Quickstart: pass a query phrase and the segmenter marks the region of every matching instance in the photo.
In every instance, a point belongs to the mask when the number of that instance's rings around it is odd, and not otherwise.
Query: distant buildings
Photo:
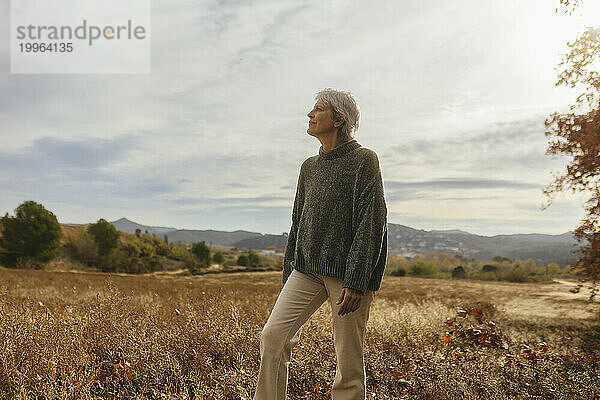
[[[280,250],[267,249],[263,249],[258,251],[258,254],[264,256],[284,256],[284,252],[283,252]]]

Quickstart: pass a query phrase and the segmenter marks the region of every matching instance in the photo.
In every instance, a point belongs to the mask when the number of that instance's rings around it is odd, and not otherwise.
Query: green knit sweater
[[[319,148],[319,154],[306,159],[301,165],[292,214],[292,222],[284,257],[282,283],[286,282],[292,270],[333,277],[343,281],[343,286],[357,290],[364,295],[366,290],[376,291],[380,288],[387,256],[387,209],[378,157],[373,150],[363,147],[354,139],[328,151]]]

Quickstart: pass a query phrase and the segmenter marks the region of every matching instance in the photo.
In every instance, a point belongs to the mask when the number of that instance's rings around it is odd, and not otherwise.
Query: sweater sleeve
[[[346,267],[343,286],[357,290],[364,295],[374,270],[384,269],[387,256],[387,208],[385,200],[382,177],[377,155],[373,152],[362,169],[357,190],[357,206],[354,212],[355,224],[356,228],[351,246],[346,262]]]
[[[283,263],[282,283],[286,282],[292,270],[292,263],[294,259],[298,227],[299,222],[304,200],[304,189],[303,176],[304,162],[300,169],[292,212],[292,222],[287,241]]]

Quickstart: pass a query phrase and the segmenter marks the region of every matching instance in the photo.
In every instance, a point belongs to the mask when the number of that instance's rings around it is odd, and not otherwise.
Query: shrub
[[[390,275],[395,276],[405,276],[406,274],[406,270],[400,267],[397,268],[392,270],[391,269]]]
[[[120,247],[116,250],[110,253],[105,264],[103,264],[103,271],[109,272],[105,270],[109,269],[115,272],[138,274],[150,272],[150,270],[141,258],[128,256],[124,249]]]
[[[104,219],[100,219],[96,223],[88,225],[87,232],[91,235],[98,246],[100,256],[102,257],[106,256],[119,245],[119,235],[115,227]]]
[[[527,272],[521,265],[516,265],[512,268],[507,270],[502,273],[502,279],[512,282],[526,282],[530,280]]]
[[[130,242],[126,242],[121,244],[120,248],[124,253],[127,257],[132,257],[136,258],[140,256],[141,250],[140,252],[140,248],[137,243]]]
[[[156,252],[154,247],[150,244],[146,242],[141,242],[139,245],[139,256],[143,258],[147,258],[156,257]]]
[[[219,251],[217,251],[213,256],[213,261],[218,264],[223,264],[225,260],[224,257],[223,253]]]
[[[15,262],[13,266],[18,269],[41,269],[42,265],[38,262],[29,257],[17,257]]]
[[[103,272],[117,272],[135,274],[154,272],[163,268],[159,258],[153,251],[152,247],[145,243],[134,243],[128,242],[122,244],[116,249],[110,252],[101,263],[101,268]],[[150,253],[148,249],[152,250]]]
[[[262,266],[261,263],[260,258],[257,253],[251,250],[250,249],[248,256],[248,266],[251,267],[258,267]]]
[[[170,249],[169,245],[166,242],[162,242],[155,247],[156,254],[157,254],[161,256],[165,256],[165,257],[169,255],[169,251]]]
[[[159,245],[164,244],[164,241],[160,238],[154,234],[149,234],[147,233],[142,236],[142,241],[154,247],[158,247]]]
[[[482,269],[483,272],[496,272],[498,269],[498,267],[494,265],[487,264],[483,266]]]
[[[435,275],[437,270],[436,266],[432,262],[421,259],[418,259],[411,262],[408,266],[408,274],[416,276],[430,276]]]
[[[94,266],[98,264],[98,246],[91,235],[84,231],[79,234],[68,235],[64,247],[68,255],[74,260],[79,261],[89,266]]]
[[[239,256],[237,260],[237,264],[241,266],[248,266],[249,263],[248,256],[244,254],[243,254]]]
[[[169,248],[167,257],[173,260],[182,261],[184,261],[185,258],[188,253],[184,245],[176,244],[171,243],[170,245],[169,243]]]
[[[210,262],[210,250],[203,240],[202,242],[194,243],[192,247],[191,252],[197,256],[201,265],[208,266]]]
[[[184,258],[183,260],[184,262],[184,266],[192,275],[196,275],[202,271],[204,266],[200,263],[197,257],[193,254],[188,252]]]
[[[463,267],[459,265],[452,270],[452,278],[455,279],[462,279],[466,278],[466,273]]]
[[[0,240],[0,245],[6,253],[6,258],[9,264],[14,264],[19,259],[30,259],[36,262],[47,262],[57,257],[60,253],[60,247],[61,229],[56,217],[53,213],[45,209],[42,205],[32,201],[26,201],[15,209],[15,217],[9,217],[8,213],[0,219],[3,230]]]
[[[561,271],[559,265],[553,262],[552,262],[547,265],[547,274],[552,276],[557,275],[559,275]]]

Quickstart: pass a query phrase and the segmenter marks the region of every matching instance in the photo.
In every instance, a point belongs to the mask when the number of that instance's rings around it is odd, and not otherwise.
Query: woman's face
[[[317,101],[311,111],[307,115],[309,118],[309,125],[307,131],[307,133],[313,136],[318,136],[325,135],[329,133],[333,134],[337,131],[337,127],[342,124],[339,122],[334,122],[332,118],[332,112],[330,106],[321,101]]]

